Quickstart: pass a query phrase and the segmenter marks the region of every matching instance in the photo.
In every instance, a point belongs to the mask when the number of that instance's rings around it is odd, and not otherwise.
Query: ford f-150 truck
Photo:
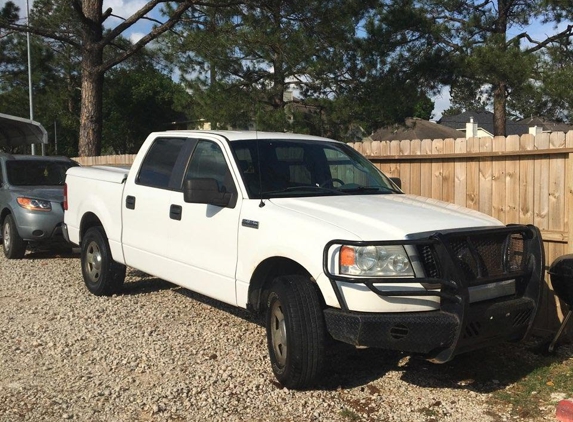
[[[81,268],[87,289],[95,295],[111,295],[121,290],[127,265],[223,302],[266,315],[267,342],[273,372],[280,383],[290,388],[306,388],[316,381],[323,367],[326,345],[333,339],[361,347],[376,347],[421,354],[436,362],[446,362],[458,354],[498,342],[522,340],[529,331],[538,307],[544,268],[544,254],[539,232],[534,226],[504,225],[490,217],[455,205],[403,193],[397,184],[345,143],[323,138],[283,133],[216,131],[170,131],[150,134],[142,146],[130,170],[115,168],[72,168],[67,171],[64,232],[73,243],[81,245]]]

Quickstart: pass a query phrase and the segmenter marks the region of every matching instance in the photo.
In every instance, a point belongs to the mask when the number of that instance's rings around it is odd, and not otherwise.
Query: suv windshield
[[[269,198],[355,194],[377,194],[402,193],[386,176],[365,158],[349,146],[335,142],[304,140],[259,140],[234,141],[230,143],[249,194],[249,198]]]
[[[66,162],[43,160],[12,160],[6,162],[6,166],[8,182],[14,186],[59,186],[64,184],[67,169],[77,164],[70,162]]]

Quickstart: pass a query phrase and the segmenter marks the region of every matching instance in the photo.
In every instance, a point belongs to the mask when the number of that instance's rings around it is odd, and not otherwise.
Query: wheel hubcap
[[[10,241],[10,235],[11,237],[10,231],[10,227],[8,223],[6,223],[4,224],[3,235],[3,241],[4,247],[7,251],[9,249]]]
[[[101,275],[102,258],[100,249],[96,242],[92,240],[88,245],[86,252],[85,268],[89,277],[92,282],[97,282]]]
[[[277,300],[273,303],[271,311],[271,338],[275,357],[277,361],[281,366],[285,366],[287,355],[287,343],[286,324],[284,315],[280,301]]]

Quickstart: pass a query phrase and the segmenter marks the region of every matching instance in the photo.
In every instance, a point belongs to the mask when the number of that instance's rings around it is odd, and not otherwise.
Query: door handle
[[[126,208],[131,209],[135,209],[136,199],[134,196],[127,196],[126,199]]]
[[[182,217],[182,208],[181,206],[172,204],[170,207],[170,218],[176,220],[180,221]]]

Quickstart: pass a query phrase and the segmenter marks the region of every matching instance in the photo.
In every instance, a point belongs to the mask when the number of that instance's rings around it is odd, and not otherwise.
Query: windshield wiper
[[[278,190],[262,192],[261,195],[265,195],[281,193],[289,192],[304,191],[310,190],[311,191],[318,191],[332,193],[339,195],[344,194],[340,190],[318,186],[308,185],[303,186],[293,186]]]
[[[363,193],[374,193],[385,192],[389,193],[389,192],[398,194],[402,194],[402,192],[392,188],[384,186],[353,186],[345,189],[344,186],[339,188],[341,192],[348,193],[354,193],[358,192]]]

